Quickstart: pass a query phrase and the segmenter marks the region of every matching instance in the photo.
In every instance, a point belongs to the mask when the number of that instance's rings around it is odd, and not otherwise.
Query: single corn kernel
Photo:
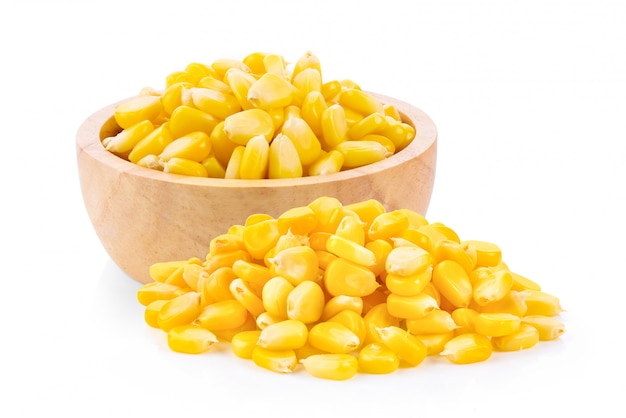
[[[396,151],[400,151],[410,144],[415,137],[416,133],[415,128],[411,125],[402,121],[398,121],[391,117],[387,116],[385,117],[387,124],[379,133],[392,141],[395,147]]]
[[[226,167],[230,160],[235,149],[241,145],[230,140],[224,130],[225,121],[220,121],[211,132],[210,136],[211,146],[211,150],[210,157],[212,154],[222,167]]]
[[[369,115],[373,113],[383,113],[383,105],[378,100],[368,93],[356,88],[349,88],[343,90],[339,95],[338,101],[340,105],[353,110],[363,115]]]
[[[358,357],[359,371],[364,373],[373,374],[386,374],[394,372],[399,368],[400,362],[396,353],[383,344],[375,343],[370,343],[362,348],[359,352]]]
[[[370,240],[382,239],[390,241],[392,237],[401,237],[409,225],[409,220],[405,213],[397,210],[386,212],[380,214],[373,219],[368,230],[368,236]]]
[[[180,82],[176,82],[171,84],[166,87],[161,97],[162,106],[166,114],[171,115],[175,109],[183,105],[183,96],[188,97],[187,90],[193,87],[192,83],[182,81]]]
[[[194,291],[198,291],[198,282],[200,278],[203,274],[207,274],[204,269],[200,259],[195,258],[185,263],[182,267],[182,273],[181,275],[184,282],[188,287]]]
[[[248,283],[254,285],[260,289],[273,277],[268,267],[250,261],[240,260],[236,260],[232,266],[233,271],[237,277],[241,278]]]
[[[268,143],[273,139],[275,127],[273,119],[265,110],[259,109],[247,109],[231,115],[224,119],[224,125],[223,130],[229,140],[239,145],[246,145],[251,138],[260,135],[264,136]]]
[[[324,82],[321,87],[321,91],[326,101],[334,101],[338,95],[343,89],[341,82],[337,80],[329,80],[331,81]]]
[[[436,300],[431,296],[423,292],[416,295],[408,296],[404,296],[390,293],[387,298],[387,308],[390,314],[398,318],[409,319],[418,319],[422,318],[435,309],[439,308]]]
[[[250,286],[240,278],[235,278],[231,283],[229,288],[234,298],[238,301],[256,318],[260,314],[265,311],[261,298],[257,296]]]
[[[133,125],[128,128],[123,130],[114,136],[105,138],[102,141],[103,146],[109,151],[118,155],[124,155],[128,153],[142,140],[148,135],[153,132],[155,128],[152,122],[148,120],[144,120]]]
[[[473,324],[476,333],[490,337],[497,337],[511,334],[517,331],[520,327],[521,322],[520,318],[514,315],[506,313],[478,313],[474,319]]]
[[[390,326],[376,329],[383,344],[396,353],[401,360],[414,367],[423,362],[427,355],[427,349],[423,342],[413,335],[404,329],[396,326]]]
[[[326,353],[311,355],[299,361],[306,371],[312,376],[325,379],[336,380],[346,380],[355,376],[358,371],[358,361],[355,356],[348,354],[339,354]]]
[[[565,327],[563,323],[551,316],[539,315],[528,315],[521,318],[522,324],[527,324],[532,326],[537,329],[540,341],[548,341],[556,339],[562,335],[565,331]]]
[[[504,336],[492,337],[491,340],[494,349],[501,351],[517,351],[530,348],[536,345],[539,341],[539,333],[537,329],[530,325],[522,323],[517,331]]]
[[[305,68],[295,74],[292,74],[292,84],[296,89],[292,103],[297,106],[301,107],[305,99],[310,92],[315,91],[321,92],[321,87],[322,83],[321,74],[317,69],[311,68]]]
[[[433,256],[436,263],[438,263],[444,260],[453,260],[463,267],[463,268],[468,274],[473,270],[476,265],[477,259],[477,255],[473,246],[467,243],[463,244],[447,239],[443,239],[436,242],[433,249]]]
[[[257,316],[256,319],[256,325],[258,329],[262,330],[273,324],[280,322],[284,320],[284,318],[281,318],[270,315],[268,312],[263,312]]]
[[[184,71],[191,76],[192,76],[196,84],[204,77],[215,77],[216,73],[213,68],[202,63],[196,62],[191,62],[186,66]]]
[[[420,247],[404,246],[392,248],[387,257],[385,267],[387,273],[406,277],[415,275],[425,271],[432,267],[433,263],[433,257],[426,251]]]
[[[520,291],[527,290],[541,291],[540,285],[530,279],[526,278],[526,277],[514,272],[510,272],[513,279],[513,283],[512,290]]]
[[[183,158],[173,157],[163,163],[163,172],[172,174],[183,175],[193,177],[208,177],[208,173],[205,167],[199,162],[198,162]]]
[[[308,280],[299,283],[295,287],[289,294],[287,298],[287,318],[298,320],[305,324],[311,324],[319,320],[323,311],[325,303],[325,295],[323,289],[318,283]]]
[[[251,256],[247,251],[243,250],[232,250],[234,251],[220,253],[211,255],[212,254],[207,254],[206,261],[203,263],[205,271],[209,274],[221,267],[232,267],[233,263],[238,260],[242,260],[251,261]]]
[[[427,224],[414,229],[408,227],[402,237],[414,243],[423,248],[432,254],[434,254],[436,244],[442,240],[450,239],[444,233],[432,224]]]
[[[317,160],[314,161],[308,168],[307,174],[310,176],[316,176],[332,174],[340,172],[342,169],[344,161],[344,157],[342,153],[336,150],[331,150],[327,152],[321,152]]]
[[[237,146],[233,151],[228,162],[225,170],[225,174],[224,179],[240,179],[240,170],[243,154],[245,150],[245,146]]]
[[[158,262],[150,265],[149,270],[149,275],[154,281],[159,282],[163,282],[174,272],[189,262],[186,260],[177,260],[175,261]]]
[[[211,303],[228,299],[234,299],[234,297],[230,291],[230,284],[236,277],[231,267],[221,267],[210,273],[201,276],[198,281],[197,290],[201,295],[201,305],[205,306]]]
[[[234,336],[241,332],[247,331],[254,330],[258,329],[255,318],[249,314],[244,324],[238,327],[229,329],[222,330],[218,330],[214,331],[214,333],[220,341],[230,342]]]
[[[440,309],[435,309],[423,317],[416,319],[406,319],[406,327],[408,331],[415,335],[430,334],[444,334],[453,331],[458,328],[458,326],[452,317],[451,313]]]
[[[249,90],[256,80],[256,78],[250,73],[238,68],[229,68],[225,74],[223,80],[230,88],[231,92],[236,98],[243,110],[253,109],[254,107],[247,98]]]
[[[194,324],[210,330],[215,331],[237,328],[246,322],[248,313],[247,309],[236,299],[228,299],[219,301],[204,306],[194,322]]]
[[[289,232],[284,235],[281,235],[278,240],[275,247],[272,249],[273,253],[272,257],[276,254],[285,249],[290,248],[301,246],[307,246],[306,241],[307,239],[305,235],[296,235]]]
[[[339,295],[331,298],[326,302],[320,320],[325,321],[343,311],[352,311],[360,315],[363,313],[363,301],[361,297]]]
[[[218,79],[223,79],[227,71],[232,68],[236,68],[242,71],[249,73],[250,69],[241,61],[236,59],[228,58],[222,58],[214,60],[211,64],[211,67],[214,72],[214,77]]]
[[[335,322],[340,323],[345,326],[353,332],[359,339],[361,345],[364,341],[367,334],[367,330],[365,322],[362,316],[358,313],[351,310],[343,310],[327,320],[329,322]]]
[[[168,124],[173,137],[178,138],[197,131],[203,132],[210,136],[212,131],[218,124],[220,120],[204,111],[191,106],[181,105],[172,111]]]
[[[146,323],[150,326],[154,328],[160,328],[158,322],[158,314],[160,310],[169,300],[156,300],[146,305],[144,313],[144,319]]]
[[[163,110],[163,106],[161,102],[161,97],[157,95],[141,95],[120,104],[115,108],[114,115],[115,120],[122,129],[127,129],[143,121],[152,121],[156,119]]]
[[[500,270],[495,272],[485,279],[476,284],[473,291],[473,298],[479,305],[483,306],[502,299],[509,293],[513,285],[513,279],[509,271],[504,270]]]
[[[388,116],[395,120],[400,121],[402,120],[401,116],[399,112],[395,106],[391,104],[383,104],[383,112],[385,116]]]
[[[290,105],[297,89],[284,78],[272,73],[265,73],[249,88],[248,92],[247,99],[255,108],[260,109],[281,108]]]
[[[292,73],[292,78],[295,78],[298,74],[306,69],[315,69],[320,75],[322,72],[321,64],[319,58],[309,51],[306,52],[306,53],[298,58],[294,65]]]
[[[319,138],[323,138],[322,121],[322,117],[328,106],[321,91],[310,91],[305,97],[301,106],[301,116],[307,123],[314,133]]]
[[[449,340],[445,345],[443,351],[439,354],[453,363],[458,364],[466,364],[484,361],[490,357],[493,351],[491,341],[486,337],[482,335],[474,333],[466,333],[457,336]]]
[[[345,111],[343,107],[337,104],[332,104],[325,109],[322,115],[321,122],[322,136],[325,144],[328,149],[331,149],[348,140],[348,126]]]
[[[371,306],[364,315],[364,319],[366,327],[366,338],[364,342],[366,344],[374,342],[379,343],[383,343],[377,331],[378,328],[384,328],[390,326],[400,326],[400,319],[391,315],[388,310],[386,300],[386,294],[384,298]]]
[[[474,326],[474,322],[478,313],[474,309],[464,307],[460,307],[452,311],[451,314],[452,318],[457,326],[454,332],[458,335],[466,333],[471,333],[475,332]]]
[[[307,235],[314,229],[317,224],[317,219],[314,211],[309,206],[302,206],[289,209],[280,214],[277,219],[278,221],[278,232],[283,235],[289,232],[296,235]]]
[[[524,292],[525,300],[527,307],[526,315],[534,315],[555,316],[560,314],[563,310],[561,306],[559,298],[546,292],[531,290],[525,290]]]
[[[269,145],[264,136],[259,135],[250,139],[244,149],[241,159],[239,171],[239,178],[244,179],[261,179],[266,178],[268,170],[269,156]]]
[[[380,144],[387,150],[390,155],[395,154],[396,152],[395,144],[388,138],[382,135],[376,134],[369,134],[360,138],[361,140],[366,141],[371,141],[376,142]]]
[[[331,234],[326,243],[326,250],[339,257],[365,267],[373,266],[376,262],[376,257],[373,252],[362,245],[348,239],[335,234]]]
[[[218,339],[214,333],[204,328],[193,325],[181,325],[173,328],[168,331],[168,345],[171,350],[176,352],[190,354],[200,354],[209,350],[214,344],[218,342]]]
[[[362,139],[369,134],[373,134],[379,132],[384,129],[387,125],[387,121],[383,114],[379,113],[371,113],[349,128],[348,134],[349,138],[353,140]]]
[[[343,167],[348,168],[353,168],[360,167],[384,160],[392,154],[383,146],[383,145],[375,141],[361,140],[352,140],[342,142],[334,147],[334,149],[342,153],[344,158],[344,162]]]
[[[286,63],[283,57],[277,54],[271,53],[266,53],[262,58],[264,71],[260,74],[266,73],[270,73],[282,79],[287,79]]]
[[[225,94],[232,94],[232,91],[230,87],[225,81],[219,80],[213,76],[209,75],[204,75],[206,76],[201,77],[197,83],[197,87],[212,90],[218,91]]]
[[[434,266],[432,277],[432,282],[439,292],[455,307],[468,307],[473,295],[473,288],[469,276],[463,267],[455,261],[451,260],[444,260]]]
[[[478,240],[467,240],[463,242],[470,244],[475,248],[477,255],[477,265],[489,267],[498,265],[502,261],[502,256],[501,249],[496,244],[489,242]]]
[[[243,241],[246,249],[254,259],[262,260],[268,251],[275,246],[280,236],[278,229],[278,224],[276,219],[271,218],[249,225],[245,226],[243,233]]]
[[[309,330],[306,325],[301,321],[293,319],[287,319],[268,326],[262,330],[257,341],[257,345],[266,349],[275,350],[293,350],[303,347],[307,342]]]
[[[299,246],[285,249],[279,252],[269,259],[273,273],[287,279],[291,284],[295,286],[304,281],[315,281],[318,275],[319,267],[319,262],[316,254],[314,250],[307,246]]]
[[[159,171],[163,171],[163,166],[157,155],[151,154],[150,154],[143,157],[135,163],[139,166]]]
[[[433,334],[414,334],[426,347],[428,356],[435,355],[439,355],[444,349],[446,343],[456,336],[456,334],[453,330],[448,332]]]
[[[162,152],[163,150],[174,138],[169,128],[169,122],[156,128],[142,139],[133,147],[128,156],[129,161],[136,163],[148,155],[156,155]]]
[[[159,328],[167,332],[171,329],[177,326],[190,324],[197,318],[201,311],[200,302],[200,294],[196,292],[187,292],[172,299],[165,304],[159,311],[157,321]]]
[[[278,133],[270,144],[269,152],[268,173],[268,178],[272,179],[285,178],[298,178],[303,176],[303,169],[297,149],[293,141],[285,135]]]
[[[176,139],[169,143],[159,155],[159,159],[163,161],[167,161],[172,158],[182,158],[198,162],[203,160],[210,154],[211,148],[211,143],[208,134],[200,131],[196,131]]]
[[[234,335],[231,340],[231,348],[233,353],[238,357],[244,359],[252,359],[252,353],[254,348],[257,344],[261,331],[262,330],[250,330],[240,332]]]
[[[219,119],[223,119],[241,110],[241,107],[237,99],[234,95],[220,91],[205,88],[195,87],[190,90],[192,101],[196,108],[209,114]]]
[[[142,285],[139,289],[137,294],[138,300],[142,306],[146,306],[156,300],[170,300],[181,292],[181,288],[177,286],[166,283],[157,282],[155,281]]]
[[[324,273],[324,284],[328,293],[333,296],[344,295],[349,296],[360,297],[368,295],[374,292],[380,285],[376,280],[374,273],[368,268],[342,258],[337,258],[329,263]]]
[[[326,322],[320,322],[314,325],[309,329],[308,338],[308,343],[314,347],[329,353],[348,353],[354,351],[360,346],[361,342],[356,334],[344,325],[338,322],[324,321]]]
[[[489,303],[485,305],[476,307],[481,312],[492,313],[496,312],[509,313],[521,317],[526,315],[527,307],[524,293],[512,290],[511,290],[501,299],[497,301]]]
[[[413,296],[423,292],[431,282],[432,274],[432,267],[427,268],[427,269],[409,276],[402,276],[391,273],[387,273],[384,279],[385,287],[394,294],[402,296]]]
[[[242,250],[246,250],[242,237],[232,234],[224,233],[212,238],[209,244],[209,251],[208,255],[212,256],[221,253],[228,253],[232,251]]]
[[[368,267],[374,272],[377,277],[383,275],[387,275],[385,268],[386,260],[388,255],[393,248],[392,244],[382,239],[377,239],[375,240],[368,241],[365,243],[365,247],[374,253],[376,261],[374,265]]]
[[[252,349],[252,360],[257,366],[279,373],[291,373],[295,371],[298,361],[294,350],[270,350],[257,345]]]

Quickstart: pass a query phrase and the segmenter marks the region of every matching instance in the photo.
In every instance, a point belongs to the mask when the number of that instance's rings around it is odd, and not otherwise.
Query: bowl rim
[[[395,106],[404,122],[411,124],[416,130],[415,138],[404,149],[381,161],[335,173],[325,175],[280,179],[231,179],[196,177],[164,172],[140,166],[114,154],[104,148],[102,144],[101,133],[105,126],[116,126],[113,116],[115,107],[138,96],[133,96],[108,105],[95,112],[84,121],[79,128],[76,135],[76,145],[78,153],[85,152],[96,160],[121,172],[153,181],[168,183],[184,184],[189,186],[238,189],[254,189],[292,187],[332,183],[350,180],[384,171],[397,166],[418,156],[429,149],[437,140],[437,129],[431,118],[422,110],[404,101],[398,99],[372,92],[368,92],[385,104],[391,104]]]

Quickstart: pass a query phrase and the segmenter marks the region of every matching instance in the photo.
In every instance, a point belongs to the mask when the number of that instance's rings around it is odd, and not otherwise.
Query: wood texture
[[[78,129],[76,144],[79,178],[85,206],[96,233],[110,257],[126,273],[143,284],[151,281],[148,273],[150,265],[156,262],[184,259],[195,257],[204,258],[213,237],[226,231],[231,225],[242,224],[250,214],[262,212],[275,216],[292,207],[305,205],[321,196],[332,196],[347,204],[371,198],[379,200],[388,209],[409,208],[425,215],[430,201],[434,183],[436,163],[437,133],[434,123],[424,112],[408,104],[389,97],[373,94],[383,102],[394,104],[407,122],[416,128],[416,137],[407,148],[381,162],[331,175],[291,179],[235,180],[196,178],[169,174],[137,166],[114,155],[104,149],[100,140],[120,130],[112,117],[117,103],[108,106],[90,116]]]

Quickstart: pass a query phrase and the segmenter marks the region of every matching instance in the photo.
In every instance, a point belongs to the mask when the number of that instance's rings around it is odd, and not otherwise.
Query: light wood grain
[[[85,206],[96,233],[110,257],[126,274],[143,283],[151,281],[148,274],[149,266],[155,262],[205,257],[211,239],[227,230],[229,226],[243,223],[250,214],[262,212],[275,216],[290,208],[305,205],[321,196],[332,196],[347,204],[373,198],[382,202],[387,209],[409,208],[425,215],[430,201],[434,183],[436,163],[437,131],[433,121],[420,109],[392,98],[375,94],[382,102],[394,104],[407,122],[416,128],[416,137],[407,148],[381,162],[331,175],[295,179],[235,180],[196,178],[169,174],[137,166],[112,154],[104,149],[100,140],[120,130],[113,118],[116,103],[103,108],[88,118],[79,128],[76,141],[79,178]]]

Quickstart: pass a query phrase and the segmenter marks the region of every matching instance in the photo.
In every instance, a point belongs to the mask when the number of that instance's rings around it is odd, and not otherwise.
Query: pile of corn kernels
[[[101,141],[107,150],[138,165],[171,173],[202,177],[237,179],[290,178],[329,174],[381,161],[406,147],[415,137],[415,128],[404,120],[394,105],[383,103],[351,80],[323,80],[319,58],[308,52],[291,66],[279,54],[254,52],[241,59],[217,59],[209,65],[195,62],[167,76],[164,91],[144,87],[138,96],[117,106],[113,115],[122,132]]]
[[[153,282],[143,285],[138,292],[138,300],[145,308],[145,319],[148,325],[165,331],[169,347],[176,352],[196,354],[207,352],[218,342],[229,342],[235,355],[265,369],[280,373],[290,373],[303,369],[315,377],[338,380],[349,379],[358,373],[379,374],[392,373],[400,367],[417,367],[429,356],[441,356],[453,363],[464,364],[485,361],[496,351],[516,351],[531,348],[540,342],[557,339],[566,330],[558,315],[562,312],[559,298],[541,289],[537,283],[509,269],[503,260],[500,248],[494,243],[477,240],[461,240],[454,230],[439,222],[429,222],[418,213],[405,209],[386,211],[381,203],[372,199],[345,205],[333,197],[320,197],[306,206],[289,209],[276,218],[263,213],[249,216],[243,225],[234,225],[211,241],[206,257],[156,263],[149,268]]]

